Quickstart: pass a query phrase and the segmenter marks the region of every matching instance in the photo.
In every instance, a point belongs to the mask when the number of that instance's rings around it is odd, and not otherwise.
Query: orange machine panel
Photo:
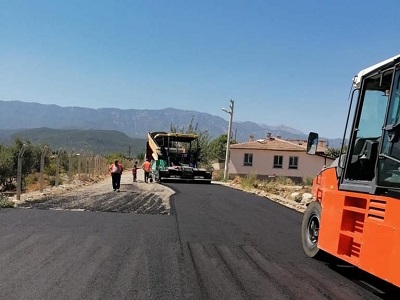
[[[318,242],[319,248],[360,268],[400,287],[400,261],[397,256],[400,251],[400,200],[395,198],[338,190],[335,169],[325,169],[321,175],[320,183],[313,187],[318,194],[317,200],[321,202],[322,209]]]
[[[398,246],[400,237],[398,232],[397,232],[390,227],[375,222],[371,222],[367,220],[365,224],[365,229],[363,239],[362,254],[359,267],[367,271],[376,276],[394,283],[400,284],[399,278],[393,277],[393,274],[390,275],[393,264],[397,265],[397,276],[400,272],[398,257],[393,255],[400,250]]]

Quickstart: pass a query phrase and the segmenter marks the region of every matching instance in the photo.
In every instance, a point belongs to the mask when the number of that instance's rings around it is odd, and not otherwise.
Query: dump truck
[[[195,134],[189,134],[170,132],[149,132],[146,153],[146,158],[151,161],[151,178],[157,182],[160,182],[168,180],[191,181],[200,181],[206,183],[211,183],[212,175],[212,169],[200,168],[198,165],[202,158],[201,149],[199,143],[199,135]]]
[[[327,253],[332,255],[380,278],[400,288],[400,107],[400,54],[360,71],[353,79],[352,88],[349,97],[349,106],[343,138],[341,155],[329,166],[324,168],[313,180],[312,191],[314,199],[307,207],[302,221],[301,238],[304,251],[309,257],[317,257]],[[307,154],[316,154],[318,142],[318,133],[312,132],[308,136]]]

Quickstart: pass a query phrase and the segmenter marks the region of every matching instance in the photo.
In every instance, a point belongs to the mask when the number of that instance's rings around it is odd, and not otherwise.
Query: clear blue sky
[[[229,99],[235,100],[234,121],[250,121],[272,125],[284,124],[304,132],[315,131],[328,138],[341,137],[344,126],[352,77],[361,69],[400,53],[398,0],[377,1],[365,0],[302,0],[263,1],[207,0],[90,1],[78,0],[0,0],[0,99],[95,108],[112,107],[124,109],[159,109],[168,107],[205,112],[228,119],[228,115],[220,109],[229,105]]]

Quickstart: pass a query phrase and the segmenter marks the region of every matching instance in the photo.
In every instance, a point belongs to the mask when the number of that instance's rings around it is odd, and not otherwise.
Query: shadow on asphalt
[[[325,259],[325,264],[331,269],[362,287],[367,290],[374,294],[378,297],[382,299],[388,299],[392,300],[396,299],[400,299],[400,288],[397,287],[373,275],[343,261],[335,257],[331,256],[330,257],[326,256]]]

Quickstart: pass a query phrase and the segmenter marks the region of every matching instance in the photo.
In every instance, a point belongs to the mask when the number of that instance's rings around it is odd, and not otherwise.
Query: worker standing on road
[[[119,192],[120,190],[120,186],[121,176],[123,171],[123,167],[122,166],[116,159],[114,163],[110,165],[109,169],[111,173],[113,190]]]
[[[138,166],[137,168],[138,162],[135,162],[132,169],[133,181],[134,182],[138,181],[137,180],[137,174]]]
[[[151,164],[149,160],[147,160],[141,165],[143,166],[141,166],[144,171],[144,180],[147,184],[149,176],[151,167]]]

